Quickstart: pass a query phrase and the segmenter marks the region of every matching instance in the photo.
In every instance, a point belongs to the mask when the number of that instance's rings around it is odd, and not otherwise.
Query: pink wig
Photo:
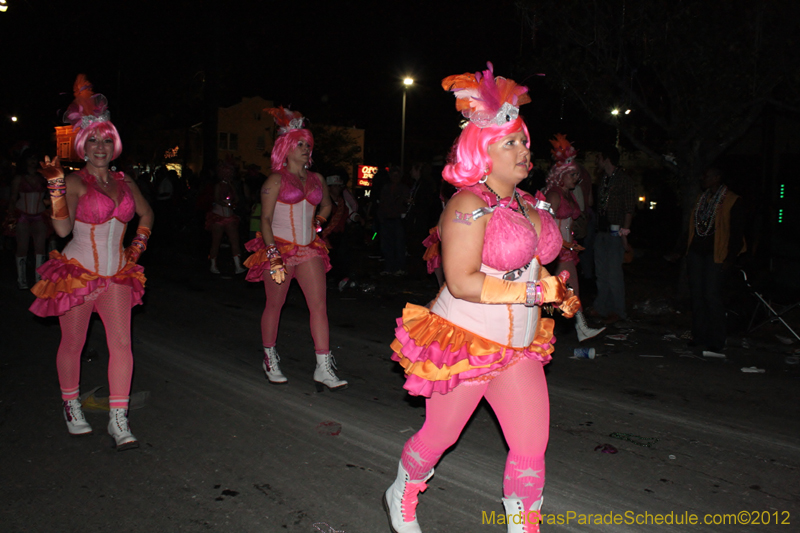
[[[298,142],[302,140],[306,141],[310,145],[313,154],[313,146],[314,144],[313,137],[310,131],[306,129],[293,129],[288,132],[279,136],[275,142],[271,155],[272,171],[278,171],[282,169],[290,151],[296,147]],[[311,157],[309,158],[309,167],[312,163]]]
[[[459,188],[474,185],[485,175],[492,172],[492,162],[488,152],[488,147],[505,136],[522,130],[528,139],[526,146],[529,146],[529,133],[524,121],[520,117],[501,126],[494,126],[481,128],[471,122],[466,126],[452,148],[448,162],[442,173],[443,178],[454,186]]]
[[[95,122],[84,128],[79,129],[75,137],[74,146],[76,154],[83,160],[85,156],[85,142],[94,135],[100,138],[111,138],[114,143],[114,150],[112,155],[112,159],[117,159],[120,155],[122,151],[122,143],[118,131],[111,121],[105,121],[101,122]]]
[[[577,171],[580,175],[581,170],[578,164],[574,161],[568,162],[570,163],[558,162],[552,166],[547,175],[545,193],[556,187],[561,187],[563,184],[563,179],[564,175],[573,170]]]

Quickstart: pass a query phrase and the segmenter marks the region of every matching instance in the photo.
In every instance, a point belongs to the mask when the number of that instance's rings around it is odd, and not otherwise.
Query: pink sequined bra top
[[[566,193],[559,187],[553,188],[559,195],[561,199],[558,209],[555,213],[555,218],[560,219],[568,219],[566,218],[576,219],[581,215],[581,211],[572,191]]]
[[[521,199],[536,207],[541,219],[541,235],[537,235],[535,228],[522,213],[518,212],[519,208],[517,201],[512,198],[502,199],[498,205],[496,196],[479,185],[475,185],[459,190],[474,194],[487,203],[488,207],[477,210],[492,215],[486,227],[482,257],[482,263],[497,270],[508,271],[524,268],[534,257],[538,257],[540,264],[548,264],[557,257],[562,245],[562,239],[557,225],[548,210],[549,204],[544,203],[545,197],[538,191],[535,198],[527,193],[520,192]],[[473,211],[473,218],[483,216]]]
[[[304,185],[298,177],[287,170],[283,169],[278,172],[281,176],[281,182],[280,189],[277,200],[282,203],[289,204],[297,204],[305,199],[311,204],[316,206],[322,201],[323,195],[322,188],[317,174],[309,171]]]
[[[119,204],[102,192],[95,176],[91,175],[86,169],[81,169],[78,173],[87,188],[87,192],[79,199],[76,211],[75,220],[90,224],[101,224],[115,218],[126,224],[132,219],[135,213],[135,201],[132,193],[124,180],[124,172],[110,172],[108,177],[117,181],[118,200]]]

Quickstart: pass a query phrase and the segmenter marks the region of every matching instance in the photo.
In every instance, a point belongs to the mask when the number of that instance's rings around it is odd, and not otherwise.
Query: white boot
[[[526,509],[522,499],[518,498],[503,498],[503,502],[508,521],[507,533],[540,533],[540,526],[541,516],[540,510],[543,502],[543,496]]]
[[[324,354],[316,354],[316,368],[314,374],[315,385],[318,392],[322,391],[324,385],[331,390],[343,389],[347,387],[348,383],[347,381],[339,379],[334,372],[336,366],[334,358],[331,352]]]
[[[418,501],[418,494],[425,491],[427,487],[426,482],[435,474],[433,469],[420,481],[412,481],[400,460],[396,480],[385,492],[383,500],[384,508],[388,516],[391,528],[394,533],[422,533],[416,517],[416,508]]]
[[[281,372],[279,365],[280,358],[275,347],[264,347],[264,359],[262,365],[262,367],[268,380],[274,384],[283,384],[288,382],[288,380]]]
[[[46,256],[42,254],[38,254],[36,255],[35,256],[35,267],[37,271],[35,273],[35,282],[38,282],[37,283],[41,280],[41,276],[38,271],[39,267],[40,267],[44,264],[46,257]]]
[[[239,255],[235,255],[237,256],[233,256],[234,266],[235,264],[235,274],[239,274],[243,273],[247,271],[247,269],[242,266]]]
[[[79,399],[72,399],[74,400],[63,401],[63,413],[70,435],[75,436],[88,435],[92,433],[92,428],[85,418],[81,408],[81,403]]]
[[[16,262],[18,278],[17,277],[18,289],[23,290],[28,289],[27,276],[27,257],[16,257]]]
[[[597,329],[589,327],[581,310],[575,313],[575,328],[577,332],[579,343],[595,337],[601,333],[606,329],[605,327]]]
[[[113,408],[110,411],[110,420],[108,426],[108,433],[114,438],[117,451],[122,451],[139,447],[139,443],[131,432],[129,426],[127,416],[127,409]]]
[[[210,263],[211,261],[210,272],[213,274],[220,274],[220,272],[217,266],[216,258],[214,258],[210,259]]]

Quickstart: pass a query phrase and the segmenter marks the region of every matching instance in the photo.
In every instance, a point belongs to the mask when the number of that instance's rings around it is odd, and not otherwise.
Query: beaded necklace
[[[605,216],[607,210],[611,187],[611,183],[619,168],[618,166],[612,173],[611,175],[605,175],[599,193],[598,213]]]
[[[723,201],[728,191],[727,186],[721,185],[713,195],[710,189],[705,191],[699,200],[695,212],[695,229],[698,236],[705,237],[714,233],[717,210]]]
[[[514,209],[511,205],[510,201],[507,207],[513,211],[520,213],[527,219],[529,223],[533,226],[533,223],[528,214],[527,209],[524,204],[521,198],[517,189],[514,189],[513,197],[516,201],[518,205],[518,209]],[[498,205],[500,205],[501,199],[500,195],[493,190],[487,183],[482,184],[488,189],[488,191],[495,195]]]

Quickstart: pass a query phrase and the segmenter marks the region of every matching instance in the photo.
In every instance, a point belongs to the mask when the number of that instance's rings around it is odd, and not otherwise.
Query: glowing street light
[[[10,118],[12,122],[16,122],[18,121],[18,117],[14,116],[11,116]],[[0,0],[1,1],[3,0]]]
[[[629,110],[628,108],[625,112],[625,115],[629,115],[631,112],[630,108]]]
[[[407,90],[414,82],[413,78],[408,77],[403,78],[403,90],[402,109],[401,132],[401,150],[400,163],[401,175],[404,175],[404,155],[405,133],[406,100],[407,96]]]
[[[619,115],[620,112],[619,109],[616,108],[611,111],[611,114],[615,116]]]
[[[8,8],[7,1],[8,0],[0,0],[0,12],[6,12]]]

